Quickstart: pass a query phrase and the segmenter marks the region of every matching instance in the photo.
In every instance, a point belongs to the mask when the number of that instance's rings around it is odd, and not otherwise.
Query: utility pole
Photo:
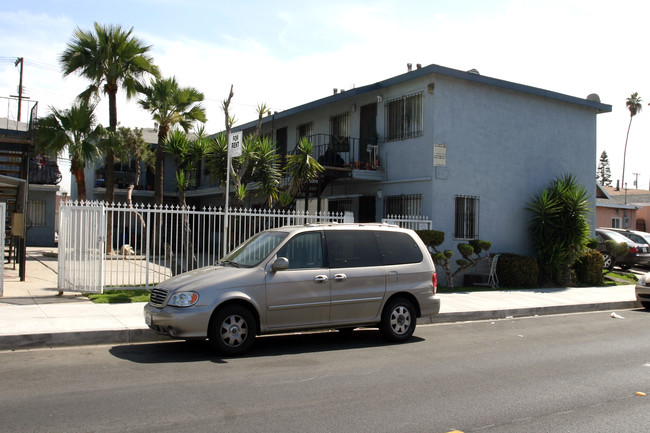
[[[18,66],[19,62],[20,64],[20,76],[18,94],[19,92],[18,99],[18,112],[17,121],[20,122],[21,118],[21,112],[22,94],[23,88],[22,84],[23,76],[23,67],[24,59],[25,58],[21,57],[16,59],[15,66]]]
[[[638,189],[638,179],[639,173],[633,173],[634,177],[635,175],[635,179],[634,186],[635,184],[635,189]]]

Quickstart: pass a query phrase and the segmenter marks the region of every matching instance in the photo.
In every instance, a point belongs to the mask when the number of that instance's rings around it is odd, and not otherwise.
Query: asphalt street
[[[375,330],[364,330],[345,336],[334,332],[261,337],[247,357],[220,359],[206,345],[175,342],[23,350],[0,352],[0,430],[16,432],[134,431],[323,432],[461,431],[466,432],[546,432],[645,431],[650,423],[649,400],[636,392],[650,393],[650,313],[637,309],[619,311],[621,319],[612,318],[609,312],[600,312],[419,326],[411,343],[388,345]]]

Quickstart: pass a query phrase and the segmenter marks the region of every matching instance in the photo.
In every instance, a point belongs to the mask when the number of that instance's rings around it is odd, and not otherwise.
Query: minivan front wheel
[[[228,305],[217,310],[210,323],[208,335],[211,345],[215,348],[217,352],[223,355],[234,356],[242,354],[248,350],[252,345],[254,341],[256,332],[256,320],[252,313],[245,307],[238,305]]]
[[[379,327],[380,331],[385,338],[394,342],[401,342],[410,338],[414,332],[417,320],[415,308],[411,302],[403,298],[397,298],[390,301],[385,305]]]

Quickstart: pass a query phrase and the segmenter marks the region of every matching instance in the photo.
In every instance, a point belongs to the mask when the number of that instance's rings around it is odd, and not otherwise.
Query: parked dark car
[[[634,266],[650,266],[650,245],[637,243],[633,241],[619,232],[607,229],[600,228],[596,230],[596,236],[598,240],[598,244],[597,249],[604,255],[604,262],[603,266],[608,269],[612,269],[614,265],[626,270]],[[618,242],[624,242],[628,244],[629,250],[627,256],[611,257],[606,248],[605,243],[608,239]]]

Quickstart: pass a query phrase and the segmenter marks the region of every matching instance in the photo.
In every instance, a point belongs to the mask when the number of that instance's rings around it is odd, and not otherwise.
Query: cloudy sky
[[[40,115],[47,114],[47,107],[68,108],[73,100],[89,83],[75,76],[63,78],[58,61],[75,28],[90,29],[95,21],[134,29],[134,35],[153,47],[151,53],[164,76],[175,76],[182,86],[194,86],[205,94],[209,133],[223,129],[224,119],[219,106],[233,84],[235,93],[231,110],[241,124],[255,119],[255,106],[264,102],[275,112],[330,95],[333,88],[347,89],[373,83],[406,72],[406,63],[436,64],[461,70],[478,69],[480,74],[584,98],[591,93],[599,94],[602,102],[613,106],[612,113],[598,115],[598,154],[608,152],[614,181],[621,178],[624,142],[630,117],[624,102],[635,91],[644,99],[644,110],[633,119],[627,154],[626,181],[630,188],[637,172],[640,188],[650,189],[650,69],[644,20],[650,7],[645,1],[561,0],[447,0],[327,0],[232,1],[212,0],[81,0],[1,1],[0,6],[0,97],[17,95],[20,68],[13,65],[17,57],[24,57],[23,87],[26,97],[38,102]],[[122,98],[118,103],[118,120],[123,126],[153,127],[150,115]],[[15,107],[0,98],[0,117],[15,117]],[[97,109],[100,123],[108,124],[108,103],[104,98]]]

